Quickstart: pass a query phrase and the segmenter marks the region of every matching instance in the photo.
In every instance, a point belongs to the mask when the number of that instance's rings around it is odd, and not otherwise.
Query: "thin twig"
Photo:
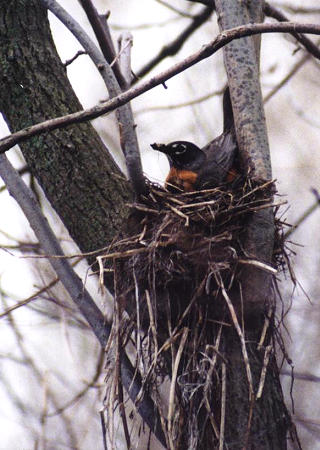
[[[0,319],[6,316],[14,311],[19,308],[28,304],[34,300],[36,300],[41,294],[45,292],[52,287],[58,282],[59,282],[59,278],[57,276],[55,279],[38,291],[27,298],[18,302],[18,303],[12,306],[7,308],[4,312],[0,313]]]
[[[125,438],[127,447],[128,450],[131,448],[131,442],[126,413],[124,403],[123,386],[121,374],[121,355],[122,351],[121,332],[121,317],[122,313],[120,304],[115,297],[115,304],[116,338],[116,361],[115,380],[117,380],[117,391],[119,404],[119,408],[120,416],[122,421]],[[111,401],[112,408],[115,402]],[[112,419],[113,425],[114,427],[114,419]]]
[[[309,373],[300,373],[294,372],[294,378],[297,379],[310,382],[320,383],[320,377]],[[281,375],[292,377],[292,370],[281,370]]]
[[[171,450],[175,450],[173,431],[173,423],[174,415],[175,399],[174,401],[176,386],[176,382],[180,361],[185,344],[189,332],[188,328],[184,328],[177,353],[174,360],[174,365],[172,373],[172,378],[170,386],[169,397],[168,422],[168,429],[169,441]]]
[[[146,107],[142,109],[136,110],[135,113],[137,115],[148,113],[156,111],[165,111],[169,110],[178,109],[191,106],[193,105],[197,105],[210,99],[216,96],[220,96],[224,93],[225,89],[225,85],[223,88],[201,96],[197,98],[174,104],[154,106]]]
[[[71,58],[65,61],[64,66],[66,67],[74,62],[78,57],[82,55],[86,55],[87,53],[86,51],[80,50],[78,51],[77,51],[75,55]]]
[[[263,99],[264,103],[266,103],[284,86],[299,70],[303,67],[305,63],[311,59],[311,56],[308,54],[306,54],[296,62],[286,76],[279,82],[265,95]]]
[[[212,428],[217,438],[220,442],[220,434],[218,426],[214,417],[212,411],[211,403],[208,397],[209,390],[212,383],[213,374],[215,369],[217,359],[217,355],[223,358],[219,351],[219,347],[221,339],[222,329],[222,324],[219,328],[217,336],[214,347],[206,345],[206,351],[208,347],[213,348],[214,354],[211,359],[206,353],[206,356],[210,363],[210,366],[206,378],[206,382],[204,388],[204,401],[206,409],[208,413]],[[225,363],[227,361],[222,361]]]
[[[96,66],[104,81],[107,89],[111,98],[119,96],[122,91],[112,69],[105,59],[101,52],[87,34],[68,12],[63,9],[55,0],[41,0],[44,5],[67,27],[84,48]],[[117,117],[121,134],[121,147],[125,157],[128,174],[134,190],[138,194],[146,193],[145,179],[143,174],[138,142],[131,108],[129,104],[124,104],[117,111]],[[92,5],[90,0],[82,0],[88,7],[96,20],[94,24],[100,23],[95,14],[95,9]]]
[[[219,450],[223,450],[224,448],[224,439],[225,425],[225,421],[226,415],[225,417],[226,409],[226,365],[223,361],[222,364],[222,374],[221,385],[222,383],[221,392],[221,412],[220,427],[219,446]]]
[[[131,84],[132,75],[131,64],[131,50],[133,43],[133,35],[129,32],[125,32],[120,35],[118,39],[118,54],[115,60],[118,60],[124,80],[125,85],[124,86],[125,89],[129,88]]]
[[[267,23],[263,24],[249,24],[231,29],[219,34],[215,39],[187,58],[148,80],[109,100],[91,108],[48,120],[32,126],[23,129],[0,140],[0,153],[3,153],[15,145],[39,134],[68,126],[72,124],[85,122],[111,112],[135,98],[161,84],[192,66],[216,53],[219,50],[233,40],[248,36],[264,33],[271,33],[290,32],[293,30],[300,32],[320,35],[320,25],[316,24],[299,24],[292,22],[285,22],[271,24]]]
[[[208,20],[213,11],[213,7],[210,6],[203,9],[200,13],[193,17],[192,22],[171,42],[165,45],[159,52],[156,56],[155,56],[136,73],[138,79],[143,77],[148,73],[165,58],[171,56],[175,55],[180,49],[191,35],[204,23]]]
[[[249,401],[251,401],[254,393],[253,388],[253,384],[251,370],[244,336],[239,324],[236,313],[233,306],[232,302],[226,291],[223,281],[220,275],[216,274],[215,273],[217,282],[219,284],[223,296],[226,301],[232,320],[240,340],[243,358],[246,370],[247,378],[249,386]]]
[[[320,9],[319,7],[315,7],[309,6],[311,7],[305,6],[295,6],[292,4],[286,4],[282,2],[281,3],[281,7],[289,11],[294,14],[320,14]]]
[[[304,35],[294,32],[290,33],[297,39],[297,41],[301,43],[309,53],[318,59],[320,59],[320,48],[314,43]],[[289,21],[288,19],[282,12],[271,5],[269,3],[265,2],[264,9],[265,14],[279,21],[280,22]]]
[[[76,404],[82,397],[86,395],[89,389],[96,386],[98,381],[101,374],[101,370],[103,369],[104,357],[104,353],[103,349],[101,349],[97,363],[96,369],[94,374],[91,380],[87,382],[84,388],[62,406],[49,413],[47,413],[47,417],[53,417],[59,415],[67,409]]]
[[[272,350],[272,345],[268,345],[265,350],[263,365],[261,373],[259,385],[256,396],[256,400],[258,400],[260,398],[261,398],[265,381],[266,374],[271,352]]]
[[[102,431],[103,442],[103,446],[104,450],[108,450],[107,446],[106,433],[106,426],[105,421],[104,412],[103,410],[99,412],[101,425]]]
[[[238,259],[237,261],[239,264],[250,265],[254,266],[265,271],[273,274],[274,275],[278,273],[277,269],[274,268],[268,264],[264,263],[263,262],[251,259],[245,259],[247,260],[242,259]]]
[[[320,207],[320,202],[316,195],[316,197],[317,199],[315,203],[308,208],[300,217],[295,223],[284,235],[284,239],[287,240],[298,228],[310,215]]]
[[[189,226],[189,216],[188,216],[184,214],[178,209],[168,203],[166,203],[166,206],[170,209],[175,213],[181,217],[185,219],[185,225],[186,227]]]
[[[266,335],[268,329],[270,324],[270,320],[272,316],[273,308],[274,307],[270,306],[267,314],[265,318],[263,329],[261,334],[259,342],[257,348],[257,350],[261,350],[262,346],[263,346]]]
[[[134,284],[134,294],[136,309],[136,345],[135,344],[136,350],[136,355],[137,361],[135,365],[136,367],[140,367],[141,351],[142,345],[141,341],[142,339],[140,331],[141,330],[140,313],[140,301],[139,288],[137,280],[135,268],[133,267],[132,271]]]
[[[185,12],[177,8],[176,8],[165,1],[163,0],[156,0],[156,1],[172,11],[183,17],[191,18],[195,17],[193,15]]]
[[[156,326],[156,322],[155,322],[153,310],[151,302],[150,295],[148,290],[146,290],[145,293],[146,298],[150,322],[150,326],[153,340],[154,346],[153,352],[154,356],[151,366],[155,368],[156,364],[158,356],[158,343]]]
[[[23,181],[11,164],[5,155],[0,155],[0,174],[7,186],[9,193],[15,198],[25,215],[45,252],[63,256],[63,252],[59,242],[51,229],[38,204],[32,192]],[[49,261],[71,298],[87,321],[98,340],[103,348],[106,346],[111,329],[110,326],[79,278],[65,258],[60,259],[51,258]],[[141,389],[141,380],[137,377],[133,378],[134,370],[126,354],[123,354],[121,360],[121,368],[122,382],[132,400],[136,400],[138,393]],[[158,418],[152,400],[145,394],[138,409],[141,416],[158,438],[160,442],[166,443],[161,429],[155,427],[158,422]]]
[[[110,66],[113,61],[115,61],[112,65],[113,71],[118,82],[121,88],[125,86],[125,81],[122,74],[118,63],[115,59],[116,53],[112,39],[107,22],[108,16],[100,16],[97,11],[91,0],[79,0],[86,14],[94,32],[98,42],[101,50],[106,60]]]

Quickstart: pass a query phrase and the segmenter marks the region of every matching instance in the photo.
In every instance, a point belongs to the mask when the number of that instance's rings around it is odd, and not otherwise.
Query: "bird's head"
[[[181,169],[195,169],[201,167],[206,157],[204,152],[198,147],[194,144],[190,142],[186,141],[175,141],[168,144],[159,144],[157,143],[151,144],[152,149],[159,151],[167,155],[171,167],[172,166]]]

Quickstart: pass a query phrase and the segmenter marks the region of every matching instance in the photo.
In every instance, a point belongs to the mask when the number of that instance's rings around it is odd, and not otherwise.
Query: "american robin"
[[[159,144],[155,143],[150,146],[154,149],[166,154],[170,164],[170,170],[166,180],[166,187],[170,190],[191,191],[204,189],[207,187],[215,187],[220,185],[225,182],[231,182],[236,178],[237,172],[233,166],[237,149],[237,144],[233,124],[233,118],[230,98],[228,88],[224,96],[224,132],[204,147],[201,149],[191,142],[185,141],[177,141],[167,144]]]

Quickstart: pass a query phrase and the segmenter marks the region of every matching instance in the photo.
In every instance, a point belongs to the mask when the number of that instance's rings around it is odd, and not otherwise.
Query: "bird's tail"
[[[234,119],[232,106],[229,87],[227,87],[224,92],[223,97],[223,131],[225,132],[232,129],[234,126]]]

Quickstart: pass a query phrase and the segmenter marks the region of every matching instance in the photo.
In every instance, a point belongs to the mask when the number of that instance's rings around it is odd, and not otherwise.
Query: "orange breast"
[[[228,172],[226,177],[226,181],[229,183],[233,182],[237,177],[239,175],[235,168],[231,168]]]
[[[175,168],[171,168],[167,177],[165,186],[170,189],[171,185],[175,186],[183,191],[189,192],[195,190],[194,186],[197,180],[198,174],[192,171],[184,170],[180,170]]]

